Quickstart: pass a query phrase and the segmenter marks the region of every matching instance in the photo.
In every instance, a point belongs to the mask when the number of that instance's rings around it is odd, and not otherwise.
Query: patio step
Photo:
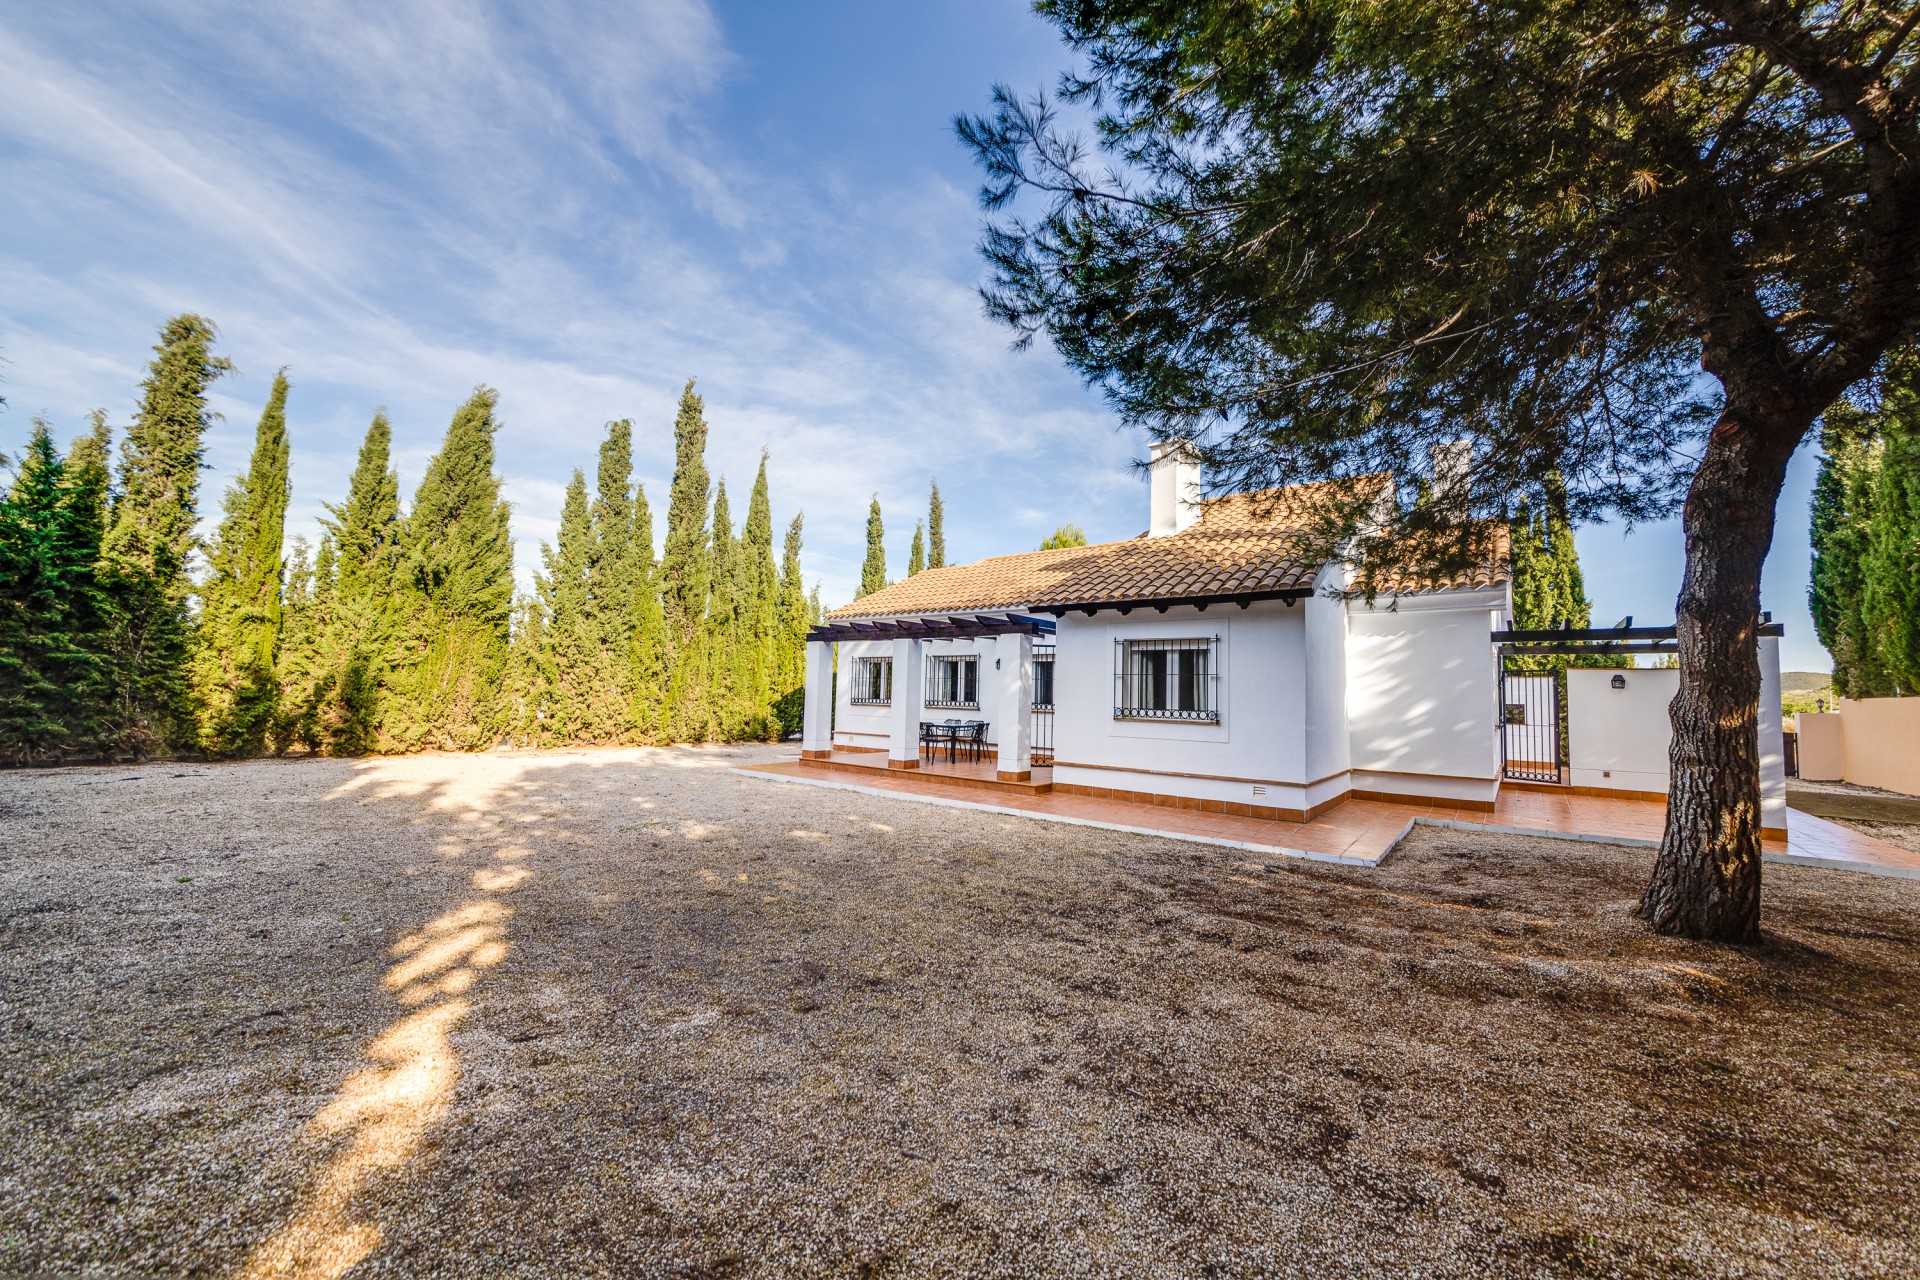
[[[951,771],[942,764],[925,765],[915,770],[892,770],[887,767],[885,754],[861,752],[856,755],[871,756],[873,763],[843,757],[837,753],[831,760],[804,759],[799,762],[803,767],[834,773],[862,775],[869,779],[879,776],[929,783],[958,789],[1024,795],[1045,795],[1052,792],[1053,784],[1049,776],[1027,781],[1008,781],[985,775],[985,769],[978,772]],[[1050,774],[1051,770],[1035,770],[1036,774]]]

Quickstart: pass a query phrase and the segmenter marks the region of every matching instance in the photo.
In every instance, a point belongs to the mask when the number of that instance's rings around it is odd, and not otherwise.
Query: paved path
[[[1269,855],[1368,866],[1378,865],[1415,825],[1644,846],[1658,845],[1664,821],[1663,802],[1519,790],[1503,791],[1494,813],[1479,813],[1440,806],[1351,800],[1307,822],[1278,821],[1063,794],[1019,795],[970,790],[910,773],[871,769],[851,777],[794,761],[748,766],[740,771],[759,778],[919,800],[945,805],[1219,845]],[[1764,857],[1769,861],[1920,879],[1920,855],[1804,811],[1789,810],[1787,841],[1767,841]]]

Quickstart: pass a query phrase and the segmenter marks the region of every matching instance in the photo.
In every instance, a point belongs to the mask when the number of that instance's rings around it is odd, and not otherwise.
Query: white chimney
[[[1457,440],[1429,446],[1431,492],[1434,500],[1443,502],[1454,499],[1464,500],[1467,496],[1470,473],[1473,461],[1474,447],[1470,440]]]
[[[1150,451],[1150,515],[1149,536],[1158,537],[1182,532],[1198,520],[1201,512],[1201,473],[1198,455],[1187,441],[1155,442]]]

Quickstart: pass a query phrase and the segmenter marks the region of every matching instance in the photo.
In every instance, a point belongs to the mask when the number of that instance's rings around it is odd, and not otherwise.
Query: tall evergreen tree
[[[659,569],[660,594],[669,656],[667,737],[685,741],[706,735],[709,656],[706,651],[706,616],[713,579],[712,553],[707,523],[710,483],[704,455],[708,430],[702,401],[690,379],[683,391],[675,421],[675,468],[670,492],[665,541]]]
[[[96,750],[106,674],[95,567],[101,541],[100,498],[90,462],[70,467],[56,452],[45,422],[38,419],[10,490],[0,498],[0,761],[15,764],[51,762]]]
[[[594,545],[594,533],[584,473],[576,468],[566,491],[556,543],[542,548],[543,568],[536,585],[542,638],[536,738],[546,745],[596,741],[600,727],[595,718],[595,685],[600,676],[597,633],[590,590]]]
[[[927,566],[927,559],[924,526],[917,521],[910,547],[907,571],[909,578],[923,571]]]
[[[1825,413],[1821,431],[1822,459],[1812,499],[1811,526],[1812,561],[1808,598],[1816,633],[1832,658],[1834,687],[1839,696],[1857,698],[1881,692],[1880,671],[1863,616],[1866,562],[1873,524],[1872,506],[1881,447],[1868,414],[1843,400]]]
[[[1920,691],[1920,356],[1904,351],[1894,360],[1885,381],[1880,424],[1881,441],[1862,560],[1861,623],[1887,692],[1908,696]]]
[[[506,660],[514,595],[509,511],[494,470],[497,392],[483,386],[455,414],[440,452],[431,460],[403,529],[408,597],[403,678],[395,678],[402,692],[383,719],[383,730],[403,747],[437,746],[450,749],[477,749],[493,744],[505,722],[498,691]]]
[[[141,404],[122,448],[118,488],[102,547],[102,573],[109,624],[111,697],[108,732],[120,747],[140,755],[191,742],[193,725],[188,664],[191,629],[189,568],[196,542],[198,477],[203,457],[203,436],[211,418],[206,396],[213,381],[232,368],[228,361],[212,354],[215,326],[198,315],[182,314],[165,323],[143,386]]]
[[[741,627],[744,658],[742,679],[747,692],[748,712],[742,731],[744,737],[760,741],[777,736],[777,720],[772,703],[772,686],[778,663],[776,651],[779,604],[779,578],[773,552],[773,526],[767,471],[767,452],[763,449],[740,540],[740,574],[744,612]]]
[[[876,495],[871,502],[867,525],[866,540],[866,553],[863,565],[859,596],[865,597],[887,586],[884,545],[884,528],[880,505]]]
[[[592,543],[585,580],[593,670],[584,695],[583,732],[593,742],[626,742],[640,739],[643,733],[633,711],[642,694],[636,683],[636,632],[642,594],[650,589],[651,544],[641,547],[636,527],[637,506],[632,478],[631,421],[623,420],[607,423],[607,435],[600,447],[595,494],[589,513]],[[658,698],[655,690],[647,700]]]
[[[365,433],[344,503],[328,505],[323,521],[334,563],[328,592],[317,599],[322,626],[317,634],[324,674],[313,722],[321,736],[318,746],[334,755],[357,755],[375,749],[379,741],[382,703],[387,695],[393,649],[407,586],[398,475],[391,462],[391,425],[384,411],[377,411]]]
[[[700,715],[688,723],[688,736],[693,740],[723,740],[736,736],[743,717],[743,701],[738,663],[740,644],[739,547],[733,535],[729,499],[723,477],[716,484],[711,527],[711,595],[706,618],[703,648],[708,670],[707,694]]]
[[[279,690],[276,665],[279,647],[285,515],[289,501],[289,445],[284,416],[288,385],[284,369],[277,374],[256,430],[256,440],[248,471],[230,487],[225,497],[224,516],[208,549],[208,574],[200,589],[201,604],[193,663],[199,743],[209,753],[222,756],[251,755],[262,751],[278,710]]]
[[[927,568],[940,568],[946,566],[946,550],[944,538],[944,511],[937,481],[931,483],[928,523],[929,556]]]
[[[632,532],[633,561],[636,590],[630,609],[630,664],[628,721],[640,742],[667,740],[670,733],[670,665],[669,640],[658,583],[659,575],[654,555],[651,509],[642,486],[636,483]]]
[[[781,732],[785,734],[798,731],[803,717],[805,668],[805,637],[813,621],[802,576],[803,513],[796,513],[785,534],[779,574],[775,671],[772,697]]]

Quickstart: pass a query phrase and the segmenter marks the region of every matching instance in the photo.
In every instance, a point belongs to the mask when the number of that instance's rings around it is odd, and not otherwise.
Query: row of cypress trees
[[[1852,698],[1909,695],[1920,692],[1920,357],[1909,349],[1890,357],[1873,399],[1861,405],[1843,401],[1828,409],[1822,424],[1823,459],[1812,501],[1812,565],[1808,600],[1818,636],[1833,658],[1835,692]]]
[[[917,521],[909,551],[907,573],[909,577],[926,569],[945,567],[944,509],[937,481],[931,482],[928,514],[924,522]],[[870,503],[866,534],[866,551],[863,563],[859,596],[867,596],[888,585],[884,542],[885,530],[880,504],[876,495]]]
[[[231,366],[213,353],[214,326],[197,315],[167,321],[115,467],[105,413],[62,455],[39,420],[0,505],[0,761],[23,763],[196,751],[229,758],[300,746],[328,754],[487,747],[505,739],[535,745],[765,739],[799,723],[805,632],[821,611],[801,582],[801,518],[795,516],[776,564],[764,452],[739,535],[733,529],[724,480],[714,490],[706,470],[704,405],[689,381],[675,422],[676,462],[664,554],[656,561],[647,496],[632,479],[632,422],[609,423],[591,499],[582,472],[572,477],[556,544],[545,548],[535,593],[516,600],[508,507],[494,469],[497,393],[482,386],[458,410],[407,511],[402,510],[388,418],[372,419],[344,501],[328,507],[317,549],[295,538],[290,559],[282,559],[290,487],[286,373],[275,376],[248,468],[226,492],[221,519],[204,546],[196,536],[208,389]]]

